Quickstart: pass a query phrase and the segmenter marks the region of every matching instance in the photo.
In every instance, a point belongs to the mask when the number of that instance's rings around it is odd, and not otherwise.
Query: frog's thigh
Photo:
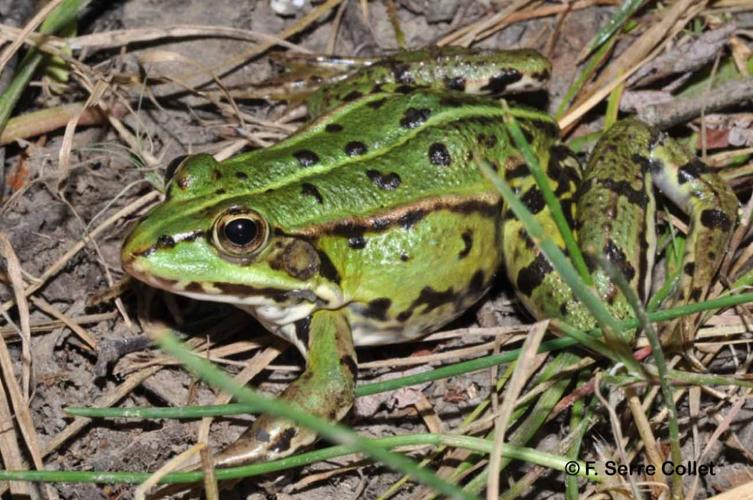
[[[538,318],[567,317],[569,321],[582,328],[591,328],[593,322],[583,312],[569,288],[554,270],[549,261],[529,236],[521,222],[514,215],[506,205],[503,217],[503,256],[508,277],[515,287],[517,295],[531,313]],[[575,198],[581,179],[581,167],[575,155],[564,146],[557,144],[545,144],[536,148],[540,164],[546,166],[546,173],[552,189],[558,198],[568,223],[572,226]],[[545,233],[564,251],[564,244],[556,225],[539,189],[524,163],[513,164],[505,171],[505,179],[519,195],[521,200],[543,228]]]
[[[309,326],[309,350],[306,371],[284,391],[280,398],[308,413],[330,420],[339,420],[348,412],[353,403],[357,367],[350,327],[342,314],[335,311],[318,311],[313,314]],[[314,442],[317,437],[315,433],[288,420],[262,414],[247,431],[233,444],[221,452],[215,460],[216,466],[233,466],[283,458]]]
[[[611,282],[597,264],[597,257],[603,257],[617,267],[642,300],[646,299],[650,286],[650,279],[656,249],[655,220],[655,204],[651,175],[643,160],[650,152],[652,132],[640,123],[636,128],[633,121],[623,121],[617,123],[604,134],[593,150],[585,170],[577,205],[578,233],[579,243],[592,273],[600,295],[618,316],[630,315],[630,311],[618,290]]]

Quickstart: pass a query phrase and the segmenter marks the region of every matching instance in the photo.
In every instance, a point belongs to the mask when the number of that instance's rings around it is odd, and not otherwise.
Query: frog
[[[595,320],[557,273],[479,166],[484,161],[509,185],[560,248],[565,248],[549,207],[504,122],[506,116],[515,118],[535,155],[585,257],[595,291],[617,319],[633,316],[630,304],[598,263],[600,258],[611,262],[642,301],[648,300],[657,250],[657,192],[686,215],[689,221],[681,275],[671,302],[677,304],[701,300],[708,294],[737,222],[738,199],[717,173],[667,134],[633,118],[620,119],[603,133],[585,164],[562,142],[556,121],[544,112],[515,102],[509,95],[543,91],[551,71],[551,63],[534,49],[494,50],[432,47],[385,56],[309,96],[309,121],[280,143],[219,161],[207,154],[189,155],[171,174],[164,199],[139,221],[122,244],[122,265],[127,273],[150,286],[194,299],[230,303],[254,316],[263,327],[293,344],[307,360],[304,372],[279,397],[302,410],[331,421],[341,421],[353,406],[358,369],[356,347],[416,341],[458,318],[485,295],[502,269],[523,305],[535,319],[556,318],[585,331],[597,327]],[[316,442],[316,434],[287,420],[261,414],[237,441],[215,455],[215,466],[224,467],[282,458]],[[693,320],[686,320],[667,344],[686,345],[692,341]]]

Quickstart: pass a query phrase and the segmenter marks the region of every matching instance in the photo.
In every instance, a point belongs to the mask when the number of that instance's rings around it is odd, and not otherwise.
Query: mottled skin
[[[492,162],[556,241],[563,246],[545,203],[503,124],[501,106],[484,94],[530,89],[548,74],[548,62],[535,52],[483,52],[452,48],[412,52],[385,59],[314,96],[309,106],[316,118],[301,130],[273,147],[240,155],[220,163],[205,154],[190,157],[176,170],[164,202],[151,210],[124,243],[122,258],[127,272],[154,286],[192,297],[236,304],[257,317],[269,330],[290,340],[309,358],[306,373],[283,394],[286,400],[324,418],[341,419],[352,404],[356,365],[353,346],[409,341],[436,329],[460,315],[486,292],[502,262],[520,298],[535,317],[559,317],[580,328],[593,328],[594,320],[566,287],[502,202],[498,193],[477,168],[473,156]],[[516,107],[512,112],[521,124],[572,224],[591,267],[598,291],[619,319],[631,315],[625,300],[594,263],[593,255],[603,255],[617,266],[643,299],[647,294],[655,252],[653,186],[657,186],[691,218],[683,280],[674,301],[678,303],[703,298],[723,256],[736,219],[737,201],[726,185],[704,165],[666,137],[637,121],[622,121],[609,130],[597,146],[584,174],[573,154],[559,143],[557,126],[547,114]],[[285,456],[312,442],[316,436],[284,420],[261,417],[241,439],[218,457],[217,465],[231,465]],[[692,339],[692,323],[686,323],[673,343],[680,346]]]

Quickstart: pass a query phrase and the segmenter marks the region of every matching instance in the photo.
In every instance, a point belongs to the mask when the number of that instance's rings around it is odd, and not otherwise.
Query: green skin
[[[540,88],[549,73],[549,62],[533,51],[487,52],[448,48],[403,53],[380,61],[313,95],[308,105],[314,119],[302,129],[273,147],[244,154],[219,163],[206,154],[189,157],[175,171],[165,200],[144,217],[124,243],[121,259],[127,272],[150,285],[199,299],[232,303],[255,315],[267,329],[293,342],[308,358],[306,371],[281,397],[309,412],[334,420],[342,418],[352,405],[356,371],[354,346],[410,341],[446,325],[484,295],[502,264],[522,301],[536,318],[561,318],[579,328],[590,329],[596,323],[555,272],[475,164],[474,155],[493,163],[560,246],[565,248],[542,197],[503,123],[503,111],[492,95]],[[738,201],[728,187],[705,165],[663,134],[634,119],[620,122],[605,133],[583,172],[575,156],[559,142],[557,124],[546,114],[523,108],[512,108],[566,212],[590,266],[598,292],[618,319],[632,314],[624,298],[595,263],[594,255],[602,255],[615,264],[644,301],[647,295],[656,248],[654,187],[658,188],[690,218],[682,280],[673,301],[678,304],[703,299],[725,253],[737,216]],[[233,445],[218,456],[217,465],[228,466],[284,457],[313,442],[316,436],[290,422],[263,416]],[[692,341],[695,318],[675,327],[667,343],[681,347]]]

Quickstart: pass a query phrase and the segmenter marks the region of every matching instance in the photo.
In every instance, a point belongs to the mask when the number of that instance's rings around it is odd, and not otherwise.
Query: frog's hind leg
[[[739,203],[734,193],[721,177],[698,158],[688,152],[678,143],[664,134],[654,134],[648,165],[655,184],[671,201],[690,217],[690,223],[686,240],[680,283],[672,305],[680,305],[705,299],[714,278],[729,248],[729,243],[737,222]],[[687,347],[694,338],[698,315],[682,317],[678,327],[666,330],[669,337],[664,339],[669,347],[680,348]],[[648,125],[637,122],[644,127]]]
[[[579,235],[586,254],[591,250],[599,251],[620,269],[631,284],[645,298],[650,281],[655,242],[653,210],[648,208],[653,202],[650,184],[654,185],[679,208],[689,216],[690,221],[682,263],[683,272],[673,305],[704,299],[723,258],[736,222],[738,204],[735,195],[719,176],[675,141],[641,121],[631,119],[618,122],[607,131],[595,149],[584,176],[584,192],[578,203],[578,216],[582,221],[599,216],[604,227],[582,226]],[[693,340],[696,317],[684,317],[678,328],[672,326],[663,332],[665,344],[676,349],[687,346]],[[608,238],[620,236],[620,244],[612,246]],[[620,215],[633,211],[633,216],[625,217]]]
[[[308,333],[309,337],[307,367],[303,374],[284,391],[280,398],[305,412],[330,420],[337,421],[344,417],[353,404],[357,365],[350,327],[342,314],[335,311],[318,311],[313,314],[309,323]],[[278,459],[292,454],[298,450],[313,443],[317,437],[315,433],[288,420],[262,414],[247,431],[234,443],[220,453],[215,460],[215,465],[226,467]]]

